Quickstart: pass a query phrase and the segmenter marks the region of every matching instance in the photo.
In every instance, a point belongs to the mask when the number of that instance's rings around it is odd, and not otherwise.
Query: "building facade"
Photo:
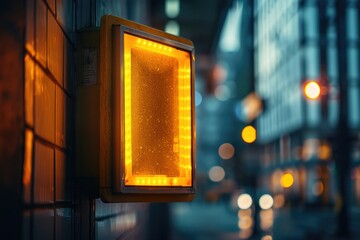
[[[299,0],[283,1],[279,0],[269,1],[257,0],[254,6],[254,23],[255,91],[265,102],[265,110],[257,120],[258,140],[263,147],[261,180],[259,185],[272,193],[276,197],[294,205],[308,205],[333,206],[339,203],[339,195],[348,205],[359,206],[359,143],[358,132],[360,124],[359,73],[359,1],[327,1]],[[304,84],[311,80],[318,82],[321,89],[321,95],[318,99],[310,100],[303,93]],[[335,152],[343,146],[349,150],[348,176],[338,172],[348,164]],[[290,187],[283,187],[283,177],[286,173],[294,177]],[[338,134],[345,129],[350,133],[345,142],[339,142]],[[343,195],[341,182],[343,177],[349,188],[344,190],[349,197]]]

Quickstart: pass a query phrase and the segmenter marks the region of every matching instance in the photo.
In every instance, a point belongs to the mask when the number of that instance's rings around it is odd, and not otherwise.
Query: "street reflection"
[[[253,222],[254,222],[252,213],[251,209],[245,209],[247,210],[240,209],[238,212],[238,218],[239,216],[238,224],[239,230],[240,228],[239,237],[241,239],[245,239],[250,238],[253,232]]]

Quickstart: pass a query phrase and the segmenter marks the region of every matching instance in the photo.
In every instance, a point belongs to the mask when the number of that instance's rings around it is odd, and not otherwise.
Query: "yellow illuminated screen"
[[[124,136],[125,177],[124,182],[125,186],[177,186],[188,187],[192,186],[192,147],[191,94],[191,64],[189,52],[129,34],[124,33],[124,127],[125,131]]]

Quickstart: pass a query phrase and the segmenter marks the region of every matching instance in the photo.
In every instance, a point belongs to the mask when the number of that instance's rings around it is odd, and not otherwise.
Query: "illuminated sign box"
[[[194,198],[195,158],[194,88],[194,48],[191,41],[123,19],[108,15],[102,18],[100,32],[100,40],[99,113],[100,117],[99,122],[99,181],[100,197],[107,202],[158,201],[190,201]]]

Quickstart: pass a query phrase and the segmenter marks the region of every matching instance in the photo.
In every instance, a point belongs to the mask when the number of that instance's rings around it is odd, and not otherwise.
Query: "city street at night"
[[[0,239],[45,240],[49,239],[80,240],[243,240],[360,240],[360,0],[14,0],[0,2]]]

